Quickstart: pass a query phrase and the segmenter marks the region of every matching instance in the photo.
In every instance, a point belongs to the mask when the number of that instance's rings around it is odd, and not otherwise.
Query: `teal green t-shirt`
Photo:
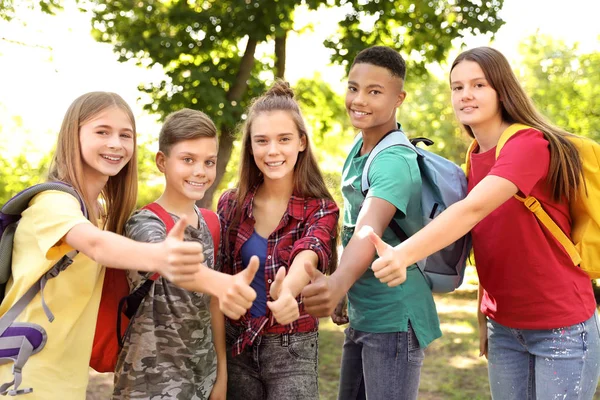
[[[409,320],[421,347],[425,347],[432,341],[441,336],[439,321],[431,290],[421,272],[415,264],[407,269],[407,280],[401,285],[391,288],[377,279],[370,268],[357,280],[348,292],[348,313],[351,327],[359,331],[377,333],[406,332]],[[379,153],[371,164],[368,175],[370,184],[367,198],[374,197],[383,199],[394,205],[397,210],[394,218],[405,232],[410,236],[422,228],[421,193],[421,179],[415,152],[403,146],[393,146]],[[361,177],[368,155],[359,155],[363,142],[361,138],[352,148],[344,164],[342,176],[342,191],[344,206],[342,243],[345,248],[352,236],[364,197],[361,191]],[[389,227],[383,233],[383,240],[393,246],[401,243]]]

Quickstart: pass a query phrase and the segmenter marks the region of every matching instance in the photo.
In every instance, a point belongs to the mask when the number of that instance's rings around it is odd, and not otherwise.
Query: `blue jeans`
[[[281,400],[285,399],[296,400],[318,400],[318,333],[314,332],[258,336],[252,346],[245,348],[243,352],[236,357],[232,357],[231,345],[240,332],[233,326],[226,322],[227,342],[227,361],[228,379],[227,398],[235,400]]]
[[[424,357],[424,350],[420,348],[414,333],[409,323],[408,332],[378,333],[366,333],[348,327],[345,331],[346,336],[343,347],[338,400],[357,400],[361,399],[378,400],[390,399],[399,400],[417,399],[421,369]]]
[[[600,327],[596,311],[589,320],[568,327],[546,330],[529,330],[508,328],[488,318],[488,371],[492,396],[493,400],[556,399],[578,400],[593,399],[600,373]]]

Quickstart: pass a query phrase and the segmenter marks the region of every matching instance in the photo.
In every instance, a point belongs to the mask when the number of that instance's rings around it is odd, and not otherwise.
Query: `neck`
[[[85,193],[82,194],[93,203],[97,201],[99,196],[103,189],[106,185],[108,181],[108,177],[103,177],[103,179],[85,179],[85,183],[82,189]]]
[[[167,211],[176,215],[181,218],[183,214],[190,217],[194,215],[195,211],[194,207],[195,205],[195,200],[176,194],[171,193],[167,188],[163,193],[155,202],[160,205]]]
[[[387,123],[370,129],[363,129],[362,132],[363,144],[360,153],[362,155],[366,154],[372,151],[373,149],[386,134],[393,130],[397,130],[397,123],[395,118]]]
[[[493,123],[489,123],[484,126],[479,125],[477,126],[471,126],[472,131],[479,146],[479,152],[485,152],[495,147],[497,144],[501,135],[511,124],[500,119],[500,121],[494,121]]]
[[[280,200],[283,202],[287,203],[292,195],[294,190],[293,179],[293,175],[291,174],[283,178],[275,180],[271,180],[265,177],[264,181],[259,188],[258,191],[261,197],[265,199],[276,200]]]

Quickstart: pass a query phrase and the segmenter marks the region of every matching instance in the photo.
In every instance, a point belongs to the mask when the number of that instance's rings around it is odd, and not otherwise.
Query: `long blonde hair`
[[[137,148],[135,119],[132,111],[126,102],[117,94],[108,92],[90,92],[79,97],[70,105],[64,117],[58,137],[55,153],[50,167],[48,180],[53,181],[61,181],[69,184],[75,188],[82,197],[88,211],[90,220],[95,226],[99,217],[105,217],[102,228],[122,235],[125,223],[135,208],[137,196]],[[83,189],[84,185],[83,163],[79,137],[79,132],[81,127],[109,107],[117,107],[129,117],[133,130],[134,147],[131,159],[116,176],[109,177],[108,181],[101,192],[102,208],[98,205],[98,200],[86,197],[86,193]]]
[[[274,111],[286,111],[295,123],[301,139],[306,141],[306,149],[299,153],[294,169],[293,186],[294,193],[307,198],[312,198],[334,200],[327,187],[311,147],[307,129],[297,102],[294,98],[294,94],[288,83],[278,79],[271,88],[262,96],[253,101],[247,112],[247,118],[243,127],[241,160],[240,164],[237,191],[237,210],[233,222],[230,227],[239,224],[243,202],[248,194],[256,185],[260,184],[263,178],[252,154],[251,135],[253,121],[262,113]],[[326,267],[327,272],[334,272],[337,266],[337,243],[340,230],[336,228],[332,245],[332,252],[329,266]]]
[[[499,51],[489,47],[477,47],[461,53],[453,62],[450,72],[462,61],[469,61],[476,62],[482,70],[487,81],[497,93],[500,100],[502,117],[505,122],[525,124],[539,130],[549,142],[550,152],[550,165],[547,177],[547,181],[552,189],[552,198],[556,201],[561,201],[564,197],[568,200],[574,197],[581,182],[582,172],[582,166],[579,154],[575,146],[568,138],[571,134],[551,124],[536,108],[521,86],[508,61]],[[463,127],[470,136],[474,137],[472,129],[463,123]]]

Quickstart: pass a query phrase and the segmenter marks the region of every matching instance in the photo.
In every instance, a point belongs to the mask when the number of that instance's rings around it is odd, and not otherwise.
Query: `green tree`
[[[30,0],[20,0],[17,7],[26,7],[32,9],[38,9],[48,14],[53,14],[62,9],[61,0],[40,0],[36,1]],[[17,10],[15,8],[16,0],[0,0],[0,18],[9,21],[15,18]]]
[[[592,138],[600,141],[600,75],[598,71],[600,64],[600,52],[584,53],[580,52],[577,44],[568,45],[549,36],[534,35],[522,43],[519,51],[523,57],[522,68],[518,72],[526,90],[540,110],[549,118],[551,122],[571,132]]]
[[[503,4],[503,0],[476,2],[469,0],[457,0],[452,3],[441,0],[375,0],[371,2],[359,0],[307,0],[300,2],[293,0],[143,0],[117,0],[109,2],[92,0],[93,32],[97,40],[112,44],[121,61],[133,60],[140,65],[148,67],[161,66],[167,78],[156,84],[148,83],[140,84],[140,90],[150,95],[151,100],[145,105],[146,109],[162,116],[185,106],[205,111],[214,119],[220,131],[220,143],[217,183],[207,195],[204,204],[210,204],[213,192],[223,176],[230,158],[236,135],[236,128],[250,99],[264,91],[265,85],[275,77],[284,77],[287,32],[294,28],[294,10],[301,4],[314,11],[322,7],[340,6],[349,11],[340,25],[339,33],[324,44],[333,50],[332,61],[347,65],[359,50],[372,44],[384,44],[398,49],[424,73],[426,62],[444,59],[453,39],[472,33],[495,33],[502,23],[496,15]],[[270,43],[272,50],[262,58],[257,51],[258,44]]]

